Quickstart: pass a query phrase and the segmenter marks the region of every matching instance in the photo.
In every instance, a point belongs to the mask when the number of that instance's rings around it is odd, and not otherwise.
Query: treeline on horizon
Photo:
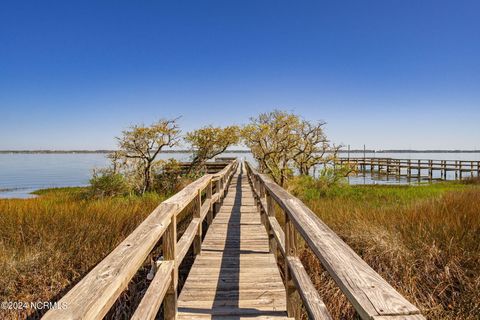
[[[389,153],[480,153],[480,150],[446,150],[442,149],[434,150],[426,150],[404,149],[387,149],[383,150],[365,149],[367,150],[359,149],[354,149],[349,151],[345,149],[341,149],[337,152],[342,153]],[[101,150],[0,150],[0,154],[106,154],[114,152],[116,150],[99,149]],[[163,150],[159,153],[191,153],[193,150],[178,149],[180,150]],[[225,153],[251,153],[250,150],[240,149],[234,149],[230,150],[226,150]]]

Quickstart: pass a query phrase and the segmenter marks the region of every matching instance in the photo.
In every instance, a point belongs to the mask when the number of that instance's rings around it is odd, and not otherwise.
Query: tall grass
[[[342,187],[321,193],[308,187],[303,189],[296,185],[293,189],[302,200],[328,225],[338,234],[374,269],[380,274],[403,295],[422,310],[429,319],[480,319],[480,186],[446,183],[415,187],[389,186],[374,186]],[[355,319],[355,313],[350,304],[327,274],[309,249],[303,249],[302,260],[335,319]]]
[[[40,192],[41,196],[33,199],[12,199],[0,200],[0,301],[19,301],[26,302],[55,300],[80,279],[126,237],[164,198],[156,194],[148,194],[141,197],[133,196],[99,199],[86,198],[84,188],[67,188],[47,190]],[[31,315],[34,310],[28,309],[19,313],[12,311],[0,310],[0,319],[18,319]]]

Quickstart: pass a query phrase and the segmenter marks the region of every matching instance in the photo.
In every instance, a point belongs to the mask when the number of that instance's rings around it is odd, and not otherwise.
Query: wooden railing
[[[231,179],[238,165],[236,160],[227,165],[222,171],[215,174],[208,174],[195,181],[176,194],[159,205],[136,229],[64,296],[57,303],[66,308],[51,309],[44,315],[43,319],[100,319],[104,317],[139,269],[143,265],[157,243],[162,239],[163,262],[160,263],[152,281],[131,319],[154,319],[163,301],[165,319],[174,319],[177,312],[177,296],[178,268],[193,242],[195,255],[201,252],[202,223],[206,217],[209,224],[212,220],[216,205],[222,202]],[[194,216],[181,238],[177,241],[177,215],[191,205],[195,205]],[[214,184],[215,193],[212,192]]]
[[[418,159],[375,158],[356,158],[358,157],[350,158],[343,157],[338,159],[337,163],[341,165],[346,165],[355,166],[356,169],[363,172],[367,171],[384,173],[388,175],[403,176],[410,178],[419,178],[424,177],[430,180],[434,179],[434,172],[440,172],[438,179],[447,180],[447,172],[453,172],[455,180],[464,178],[466,176],[480,176],[480,161],[462,160],[440,160]]]
[[[299,318],[300,307],[295,301],[295,292],[299,294],[311,319],[331,319],[330,315],[298,256],[298,235],[301,236],[348,299],[362,319],[393,320],[417,320],[424,319],[419,310],[402,296],[365,262],[306,206],[299,200],[271,180],[268,176],[258,173],[250,164],[246,163],[246,168],[262,218],[270,239],[270,251],[278,255],[277,260],[282,259],[285,266],[285,277],[287,297],[287,311],[289,317]],[[284,214],[285,222],[284,231],[276,218],[274,202],[278,204]]]

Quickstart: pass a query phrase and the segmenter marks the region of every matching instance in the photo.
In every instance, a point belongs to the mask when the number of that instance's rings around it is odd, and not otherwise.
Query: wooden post
[[[257,185],[257,190],[258,196],[254,194],[254,198],[255,198],[257,203],[257,207],[261,217],[261,221],[264,225],[268,235],[268,228],[269,224],[268,224],[266,212],[266,208],[263,208],[262,203],[262,199],[264,198],[265,194],[265,190],[264,186],[260,180],[261,179],[256,179],[258,180]]]
[[[433,177],[433,161],[431,160],[429,160],[429,166],[428,170],[429,180],[432,181]]]
[[[298,249],[297,236],[295,228],[287,213],[285,211],[285,267],[287,308],[287,313],[288,317],[292,317],[296,319],[300,319],[300,315],[301,308],[296,298],[297,294],[297,290],[292,277],[288,264],[288,257],[294,257],[298,256]]]
[[[275,257],[278,258],[277,255],[277,249],[275,237],[272,228],[270,228],[270,224],[268,220],[267,222],[268,226],[269,226],[267,230],[269,238],[269,247],[270,253],[274,253]],[[267,211],[267,220],[268,218],[269,217],[275,217],[275,209],[273,199],[267,191],[266,195]]]
[[[417,174],[419,182],[420,182],[421,176],[421,160],[418,160],[418,167],[417,167],[418,169]]]
[[[446,180],[446,162],[444,159],[441,163],[441,176],[442,180]]]
[[[474,173],[474,163],[472,160],[470,163],[470,170],[471,176],[473,179]]]
[[[480,161],[478,161],[477,164],[477,177],[480,177]]]
[[[213,219],[213,213],[212,194],[212,183],[211,179],[208,185],[207,184],[206,193],[206,202],[207,200],[210,204],[209,205],[209,209],[207,215],[207,222],[209,226],[212,223]]]
[[[412,160],[408,159],[407,164],[408,168],[407,169],[407,178],[410,179],[411,177],[411,161]]]
[[[219,197],[217,205],[220,205],[221,191],[221,184],[220,177],[216,182],[216,192],[218,193]]]
[[[387,176],[387,180],[390,172],[391,166],[390,162],[390,158],[389,158],[385,161],[387,162],[386,166]]]
[[[197,255],[201,254],[202,231],[202,225],[201,221],[198,225],[197,234],[196,232],[195,238],[193,242],[194,246],[194,254]],[[202,207],[201,198],[202,191],[203,190],[199,189],[198,194],[195,201],[196,201],[196,208],[195,206],[193,217],[196,218],[200,218],[201,216],[201,205]]]
[[[225,189],[224,191],[225,183],[225,179],[223,175],[221,178],[221,191],[222,189],[221,196],[221,202],[223,205],[223,200],[225,196]]]
[[[170,221],[170,223],[163,236],[162,243],[163,254],[164,260],[168,260],[173,261],[174,265],[172,271],[171,277],[171,281],[163,301],[164,311],[164,319],[168,320],[172,320],[176,318],[177,310],[177,294],[178,272],[178,266],[175,260],[176,254],[177,231],[176,228],[176,217],[177,216],[173,215]]]
[[[218,201],[218,200],[212,204],[212,212],[214,218],[219,209],[220,205]],[[217,180],[214,182],[212,182],[212,186],[213,188],[213,183],[215,183],[215,194],[219,192],[219,181]]]
[[[459,162],[459,179],[462,180],[462,163],[464,162],[460,161]]]

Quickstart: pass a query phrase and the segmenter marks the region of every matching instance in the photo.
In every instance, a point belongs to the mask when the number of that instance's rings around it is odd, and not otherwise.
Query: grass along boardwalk
[[[63,309],[52,309],[45,314],[44,319],[100,319],[104,317],[161,240],[163,259],[153,264],[151,282],[131,319],[155,319],[162,304],[164,319],[237,319],[254,317],[263,319],[286,318],[301,319],[303,305],[310,319],[332,319],[297,254],[301,238],[313,252],[353,306],[361,319],[392,320],[424,320],[418,308],[404,298],[366,263],[307,207],[265,175],[257,172],[246,162],[239,164],[236,159],[218,173],[204,175],[161,204],[117,247],[60,300],[58,304],[69,306]],[[178,292],[178,268],[192,245],[196,258],[181,292]],[[193,218],[181,237],[177,236],[177,215],[193,206]],[[279,223],[275,206],[279,207],[285,223]],[[203,242],[203,221],[210,226]],[[278,265],[283,266],[284,272],[281,278]]]

